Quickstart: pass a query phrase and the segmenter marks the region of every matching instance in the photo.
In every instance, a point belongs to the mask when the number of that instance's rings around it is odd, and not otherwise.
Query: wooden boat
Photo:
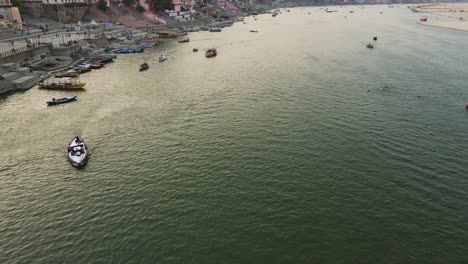
[[[67,103],[75,101],[77,96],[71,96],[73,97],[68,97],[56,99],[54,97],[51,101],[47,101],[47,105],[49,106],[53,106],[55,105]]]
[[[213,49],[208,49],[205,54],[206,58],[209,58],[217,56],[217,52],[216,49],[212,48]]]
[[[92,69],[101,69],[103,66],[103,64],[99,63],[92,63],[90,67]]]
[[[56,74],[55,76],[56,78],[73,77],[77,77],[81,74],[77,71],[73,70],[70,70],[68,71]]]
[[[210,30],[208,31],[213,32],[221,32],[222,31],[221,28],[210,28]]]
[[[197,48],[193,48],[193,52],[198,52],[198,49]]]
[[[51,81],[45,81],[38,84],[40,89],[46,89],[65,90],[76,90],[83,89],[86,84],[78,81],[74,81],[70,80],[63,82],[59,80],[58,82],[53,80]]]
[[[186,43],[190,42],[189,38],[187,38],[185,39],[180,40],[177,42],[182,43]]]
[[[139,66],[139,71],[144,71],[148,69],[149,69],[149,65],[146,63],[144,63]]]
[[[114,53],[121,54],[136,53],[140,53],[144,51],[144,48],[142,47],[137,47],[135,48],[125,48],[119,49],[114,51]]]
[[[420,21],[423,22],[427,22],[427,19],[429,18],[421,18]]]
[[[88,148],[83,139],[78,137],[75,137],[69,144],[67,149],[68,153],[68,158],[72,165],[72,166],[76,167],[80,167],[86,165],[89,154]]]
[[[83,64],[81,64],[77,66],[72,70],[79,72],[81,74],[91,71],[91,64],[87,63]]]
[[[256,30],[250,30],[251,33],[258,33],[258,31]]]

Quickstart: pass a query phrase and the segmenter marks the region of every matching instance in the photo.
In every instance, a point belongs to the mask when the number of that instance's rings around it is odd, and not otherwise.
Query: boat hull
[[[77,84],[39,84],[39,88],[42,89],[61,90],[83,90],[85,85],[87,84],[83,83],[79,83]]]
[[[62,104],[69,103],[75,101],[77,96],[72,96],[74,97],[69,97],[58,99],[54,101],[48,101],[47,104],[48,106],[52,106]]]
[[[88,147],[87,146],[83,140],[80,140],[80,142],[76,142],[74,138],[67,148],[68,154],[67,156],[69,161],[73,167],[82,167],[87,164],[88,159],[89,155]]]

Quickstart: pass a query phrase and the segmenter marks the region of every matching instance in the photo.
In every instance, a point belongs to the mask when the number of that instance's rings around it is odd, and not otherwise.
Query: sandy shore
[[[446,3],[448,4],[425,5],[414,8],[415,12],[427,13],[454,18],[457,20],[447,21],[433,21],[429,18],[426,22],[422,22],[423,24],[433,26],[448,28],[452,29],[468,31],[468,3]]]

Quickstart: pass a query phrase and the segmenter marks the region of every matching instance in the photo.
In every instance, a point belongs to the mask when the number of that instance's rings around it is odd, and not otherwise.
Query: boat
[[[161,55],[158,59],[159,62],[161,63],[167,60],[167,58],[163,55]]]
[[[73,70],[70,70],[68,71],[56,74],[55,76],[56,78],[73,77],[77,77],[81,74],[77,71]]]
[[[83,64],[78,65],[71,70],[73,70],[79,72],[81,74],[91,71],[91,64],[87,63]]]
[[[217,56],[217,52],[216,49],[212,48],[213,49],[208,49],[205,54],[206,58],[209,58]]]
[[[67,150],[68,152],[68,158],[72,165],[72,166],[76,167],[80,167],[85,165],[87,161],[89,154],[88,148],[83,139],[78,137],[77,137],[72,140],[68,146]]]
[[[258,31],[256,30],[250,30],[251,33],[258,33]]]
[[[180,40],[177,42],[182,43],[188,43],[190,41],[189,38],[187,38],[185,39]]]
[[[99,63],[92,63],[90,67],[92,69],[101,69],[103,66],[103,64]]]
[[[375,47],[371,44],[368,44],[366,47],[370,49],[373,49]]]
[[[78,81],[73,81],[70,79],[68,80],[63,82],[60,80],[56,81],[54,80],[41,82],[38,84],[40,89],[46,89],[65,90],[76,90],[83,89],[86,84]]]
[[[213,32],[221,32],[222,31],[221,28],[210,28],[210,30],[208,31]]]
[[[142,64],[139,66],[139,71],[144,71],[150,68],[149,67],[149,66],[146,62]]]
[[[121,54],[138,53],[140,53],[144,51],[144,48],[140,46],[141,47],[131,48],[124,48],[116,50],[114,50],[114,53]]]
[[[117,55],[108,53],[97,53],[99,54],[94,54],[87,57],[86,58],[86,59],[91,60],[99,60],[103,62],[103,63],[107,63],[112,62],[115,58],[116,60]]]
[[[193,48],[193,52],[198,52],[198,49],[197,48]]]
[[[428,18],[421,18],[420,21],[423,22],[427,22]]]
[[[56,99],[54,97],[51,101],[47,101],[47,105],[49,106],[53,106],[55,105],[67,103],[75,101],[77,96],[71,96],[73,97],[68,97]]]

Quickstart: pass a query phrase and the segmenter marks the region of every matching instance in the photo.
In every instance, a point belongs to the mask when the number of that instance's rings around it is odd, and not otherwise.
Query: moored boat
[[[425,18],[421,18],[420,21],[423,22],[427,22],[428,18],[426,16]]]
[[[140,53],[144,51],[144,47],[143,47],[139,46],[141,47],[129,48],[125,48],[119,49],[114,51],[114,53],[121,54],[136,53]]]
[[[77,71],[73,70],[70,70],[68,71],[56,74],[55,76],[56,78],[73,77],[77,77],[81,74]]]
[[[63,81],[59,80],[55,80],[45,81],[38,84],[40,89],[45,89],[66,90],[76,90],[83,89],[86,84],[79,81],[75,81],[70,79],[69,80]]]
[[[250,30],[251,33],[258,33],[258,31],[256,30]]]
[[[73,97],[68,97],[56,99],[54,97],[51,101],[47,101],[47,105],[50,106],[61,104],[67,103],[75,101],[77,96],[71,96]]]
[[[217,56],[217,50],[213,48],[212,49],[208,49],[205,54],[206,58],[209,58]]]
[[[67,148],[68,154],[68,158],[72,165],[72,166],[76,167],[80,167],[86,164],[89,155],[88,148],[83,139],[78,137],[75,137],[70,143]]]
[[[92,63],[90,67],[92,69],[101,69],[103,66],[103,64],[99,63]]]
[[[190,42],[189,38],[187,38],[185,39],[180,40],[177,42],[182,43],[186,43]]]
[[[208,31],[213,32],[220,32],[223,30],[220,28],[210,28],[210,30]]]

